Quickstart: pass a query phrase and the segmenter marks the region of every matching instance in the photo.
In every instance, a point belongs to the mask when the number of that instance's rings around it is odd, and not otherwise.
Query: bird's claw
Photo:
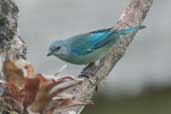
[[[95,81],[91,78],[95,75],[95,73],[87,70],[87,71],[82,72],[79,76],[80,77],[84,78],[82,77],[84,77],[88,79],[90,83],[94,86],[95,85]]]

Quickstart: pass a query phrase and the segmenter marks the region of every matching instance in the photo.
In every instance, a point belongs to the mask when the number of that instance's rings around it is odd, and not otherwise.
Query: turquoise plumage
[[[107,53],[112,46],[115,45],[116,41],[129,33],[138,31],[139,30],[145,28],[145,26],[135,26],[137,27],[132,27],[120,30],[117,30],[113,28],[103,29],[87,33],[74,36],[65,40],[56,41],[51,44],[49,48],[49,51],[48,56],[53,55],[67,62],[74,64],[79,64],[79,65],[92,63],[98,60],[107,54]]]

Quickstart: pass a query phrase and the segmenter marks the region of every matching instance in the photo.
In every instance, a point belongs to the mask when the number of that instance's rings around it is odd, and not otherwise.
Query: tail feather
[[[107,29],[104,30],[110,31],[109,32],[97,41],[94,43],[94,48],[96,49],[104,45],[113,40],[115,41],[116,40],[120,38],[121,38],[121,36],[127,35],[129,33],[138,31],[138,30],[146,28],[143,24],[142,26],[137,26],[124,29],[120,30],[115,30],[117,29],[111,30],[109,30],[113,28]],[[97,33],[102,31],[100,30],[101,31],[91,32],[92,33]]]
[[[125,35],[132,32],[135,32],[142,29],[146,28],[146,26],[142,25],[138,26],[132,27],[125,29],[120,30],[117,32],[121,35]]]

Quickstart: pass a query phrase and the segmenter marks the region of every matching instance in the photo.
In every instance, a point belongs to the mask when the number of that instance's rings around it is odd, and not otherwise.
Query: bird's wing
[[[71,46],[72,51],[80,55],[83,55],[89,53],[98,48],[99,48],[105,44],[109,41],[107,37],[108,37],[109,34],[110,36],[111,31],[109,31],[113,28],[108,28],[110,29],[103,29],[91,32],[88,33],[75,36],[69,39],[72,43],[71,42],[72,48]]]
[[[114,40],[118,38],[120,38],[120,36],[125,35],[131,32],[135,32],[141,29],[145,28],[145,26],[141,25],[143,26],[140,26],[132,27],[120,30],[116,30],[112,28],[104,29],[99,30],[91,32],[84,34],[78,35],[71,38],[70,39],[72,47],[71,47],[73,52],[77,53],[78,54],[83,55],[91,52],[95,50],[96,49],[100,48],[105,45]]]
[[[91,34],[95,36],[99,35],[100,36],[96,38],[92,38],[91,41],[92,43],[93,41],[94,47],[95,49],[99,48],[103,46],[109,42],[114,38],[110,37],[108,36],[110,36],[114,33],[118,31],[116,30],[111,30],[114,28],[110,28],[108,29],[104,29],[92,32],[90,32]]]
[[[93,44],[94,48],[95,49],[99,48],[110,42],[112,41],[110,40],[114,41],[122,36],[132,32],[135,32],[142,29],[147,28],[143,25],[139,25],[141,26],[138,26],[127,28],[120,30],[113,29],[113,27],[108,29],[104,29],[96,31],[94,31],[89,33],[91,37],[90,38],[91,43]]]

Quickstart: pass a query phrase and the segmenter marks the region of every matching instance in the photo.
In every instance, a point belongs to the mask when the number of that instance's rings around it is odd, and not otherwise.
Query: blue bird
[[[103,29],[87,33],[74,36],[65,40],[57,40],[51,43],[47,56],[53,55],[59,58],[64,61],[74,64],[82,65],[85,64],[93,63],[98,60],[105,56],[108,53],[109,49],[115,45],[116,41],[129,33],[138,31],[139,30],[145,28],[145,26],[141,25],[143,26],[137,26],[124,29],[120,30],[117,30],[112,27],[113,28]]]

